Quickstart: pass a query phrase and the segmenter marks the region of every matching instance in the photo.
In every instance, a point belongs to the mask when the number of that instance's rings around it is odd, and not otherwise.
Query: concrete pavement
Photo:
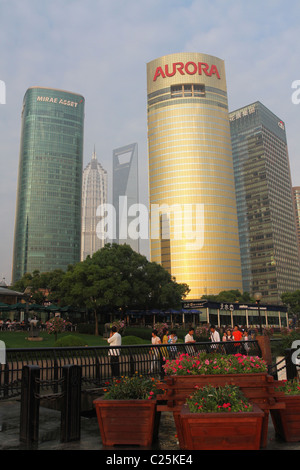
[[[111,449],[103,448],[100,435],[97,419],[94,413],[89,416],[82,416],[81,421],[81,440],[68,443],[60,443],[60,412],[55,410],[50,409],[40,406],[39,434],[39,441],[36,450],[113,450]],[[0,401],[0,450],[30,450],[24,444],[20,443],[19,436],[20,406],[19,400]],[[176,430],[173,419],[172,413],[162,412],[159,433],[158,441],[152,448],[153,452],[157,450],[166,451],[180,451],[176,436]],[[286,443],[275,435],[271,418],[270,416],[269,423],[268,442],[265,450],[300,450],[300,443]],[[118,447],[114,447],[114,451],[117,452]]]

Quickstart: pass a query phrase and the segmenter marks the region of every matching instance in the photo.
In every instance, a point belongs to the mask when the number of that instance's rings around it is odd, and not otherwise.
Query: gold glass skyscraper
[[[241,267],[232,153],[224,61],[213,56],[197,53],[178,53],[165,56],[147,63],[148,124],[149,190],[150,214],[150,238],[151,260],[160,263],[176,278],[177,282],[186,282],[190,288],[189,298],[198,298],[204,295],[216,294],[223,290],[238,289],[242,291]]]

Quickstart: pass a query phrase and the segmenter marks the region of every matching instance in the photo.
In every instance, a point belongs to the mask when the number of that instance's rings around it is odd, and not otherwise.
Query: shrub
[[[280,340],[277,340],[272,343],[272,350],[274,354],[275,355],[280,356],[284,356],[285,354],[285,350],[291,348],[294,341],[299,341],[300,339],[300,332],[299,328],[294,330],[290,330],[285,328],[281,330],[281,334],[282,336]]]
[[[84,346],[86,345],[84,341],[80,338],[77,336],[72,335],[68,335],[61,338],[55,342],[55,347],[69,347]]]
[[[147,342],[151,341],[152,335],[152,330],[151,328],[141,327],[126,327],[125,333],[123,337],[124,340],[126,337],[127,336],[136,336],[143,339],[144,340],[149,341]]]
[[[122,339],[122,345],[129,345],[142,344],[146,344],[146,340],[145,340],[142,338],[136,337],[138,336],[134,336],[130,335],[132,336],[124,336]]]

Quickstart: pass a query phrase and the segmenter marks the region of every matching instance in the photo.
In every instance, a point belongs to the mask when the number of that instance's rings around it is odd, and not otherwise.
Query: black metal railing
[[[82,389],[86,390],[102,386],[113,376],[132,375],[136,373],[143,375],[156,375],[163,379],[165,361],[183,353],[194,354],[202,352],[219,352],[225,354],[241,353],[262,356],[257,341],[240,341],[238,342],[224,342],[216,343],[206,342],[191,344],[176,343],[176,345],[137,345],[114,347],[101,346],[97,347],[78,347],[6,349],[6,363],[0,366],[0,400],[21,396],[22,369],[26,365],[37,365],[40,370],[40,380],[47,381],[58,381],[62,376],[63,365],[80,365],[82,372]],[[52,392],[56,392],[54,385]]]

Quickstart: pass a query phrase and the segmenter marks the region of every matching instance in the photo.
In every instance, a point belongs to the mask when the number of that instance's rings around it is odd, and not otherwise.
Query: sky
[[[224,59],[230,112],[259,100],[285,123],[288,141],[292,186],[300,186],[300,104],[291,99],[296,90],[291,85],[300,78],[300,2],[296,0],[253,0],[249,2],[239,0],[0,0],[0,79],[5,85],[5,103],[0,105],[0,282],[3,277],[8,285],[11,281],[16,195],[18,172],[22,103],[25,92],[31,85],[62,89],[81,94],[85,97],[84,168],[90,160],[95,145],[98,160],[109,173],[109,202],[111,197],[112,154],[114,149],[134,142],[138,142],[140,202],[148,205],[146,63],[167,54],[182,52],[196,52],[212,55]],[[148,254],[148,245],[142,247],[143,254]]]

